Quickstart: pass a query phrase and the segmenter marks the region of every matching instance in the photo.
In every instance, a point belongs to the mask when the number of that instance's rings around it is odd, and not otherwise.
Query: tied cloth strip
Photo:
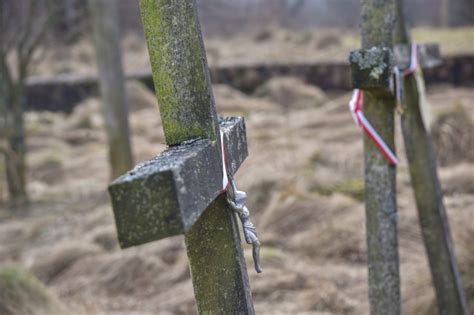
[[[394,67],[395,84],[395,88],[396,98],[399,106],[401,104],[402,100],[402,89],[401,85],[403,84],[402,76],[405,77],[415,74],[416,71],[418,66],[417,45],[416,43],[412,43],[411,46],[410,59],[410,63],[409,67],[402,72],[400,70],[398,67]]]
[[[408,76],[415,73],[417,69],[418,65],[417,49],[417,45],[416,43],[412,43],[411,46],[411,53],[410,64],[409,68],[408,68],[403,71],[403,75],[406,76]]]
[[[406,69],[401,72],[398,67],[394,67],[393,72],[395,79],[395,87],[394,85],[396,100],[397,98],[397,108],[399,113],[404,112],[401,110],[402,96],[402,90],[403,78],[415,73],[418,66],[418,54],[416,42],[411,44],[410,59],[410,64],[407,69]]]
[[[399,161],[395,155],[392,151],[380,136],[374,129],[370,123],[366,118],[363,113],[362,96],[362,91],[359,89],[355,89],[351,100],[349,104],[350,110],[356,124],[363,129],[379,150],[385,157],[391,165],[397,165]]]
[[[254,262],[254,266],[257,273],[261,273],[263,270],[260,263],[260,243],[257,236],[256,230],[253,224],[250,220],[250,213],[248,209],[245,205],[247,197],[247,194],[243,191],[238,190],[234,180],[227,172],[226,165],[226,158],[225,154],[224,137],[221,129],[220,134],[222,158],[223,172],[223,192],[227,192],[227,201],[234,212],[238,214],[241,222],[245,239],[247,243],[252,245],[252,254]]]
[[[362,91],[358,89],[355,89],[349,105],[355,123],[364,130],[364,131],[374,143],[379,150],[386,158],[391,165],[397,165],[399,161],[396,156],[387,145],[365,117],[363,113],[362,95]],[[418,65],[417,46],[416,42],[411,44],[410,64],[408,68],[404,70],[402,74],[405,77],[413,74],[416,72]],[[396,84],[395,88],[396,90],[396,98],[398,102],[401,102],[401,85],[400,70],[395,66],[394,72]]]

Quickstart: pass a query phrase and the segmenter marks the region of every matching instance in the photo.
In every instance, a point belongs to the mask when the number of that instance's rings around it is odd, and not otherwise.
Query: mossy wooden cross
[[[401,313],[400,298],[400,283],[398,249],[396,187],[396,166],[390,164],[367,135],[364,139],[365,190],[366,225],[368,261],[369,302],[371,314],[390,314],[397,315]],[[361,13],[362,49],[351,53],[350,58],[352,73],[352,81],[354,88],[364,90],[364,115],[389,148],[393,151],[395,146],[394,135],[394,110],[396,106],[395,93],[396,89],[394,77],[393,36],[395,17],[395,0],[361,0]]]
[[[179,234],[184,234],[198,309],[199,313],[216,314],[250,314],[254,313],[246,266],[244,260],[236,218],[229,206],[223,193],[223,175],[220,138],[220,129],[223,133],[227,170],[230,175],[234,174],[247,156],[245,125],[243,118],[218,119],[211,86],[207,62],[198,19],[195,0],[140,0],[141,12],[166,141],[170,147],[154,159],[136,166],[133,170],[114,181],[109,188],[121,247],[133,246]]]
[[[364,90],[364,111],[367,118],[390,148],[394,148],[394,112],[397,97],[403,103],[404,72],[413,65],[412,46],[406,44],[393,47],[393,35],[396,17],[395,13],[396,5],[395,0],[362,0],[362,49],[352,52],[349,58],[351,63],[353,87]],[[400,284],[397,231],[396,178],[396,167],[389,164],[371,141],[366,136],[364,140],[365,154],[366,226],[367,234],[369,275],[369,297],[371,314],[400,314]],[[422,67],[434,67],[440,62],[438,45],[418,45],[418,58]]]

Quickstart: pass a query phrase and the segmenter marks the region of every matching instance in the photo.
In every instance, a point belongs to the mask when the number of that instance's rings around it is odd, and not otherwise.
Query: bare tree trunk
[[[23,92],[19,86],[14,93],[10,110],[11,119],[12,119],[8,134],[6,158],[6,171],[8,187],[11,201],[13,206],[20,206],[27,202],[26,179],[26,165],[25,163],[26,149],[23,113],[25,109],[24,107]]]
[[[402,129],[409,166],[412,184],[414,191],[423,238],[427,252],[437,299],[439,314],[468,314],[467,305],[454,252],[448,220],[443,202],[442,190],[437,173],[436,161],[430,136],[426,130],[421,115],[418,89],[415,75],[409,75],[404,81],[405,102],[402,103],[403,110],[402,119]],[[403,44],[410,44],[410,36],[405,21],[403,7],[403,0],[397,0],[397,26],[395,36],[396,43]]]
[[[396,315],[401,314],[397,224],[398,219],[396,199],[396,167],[390,165],[371,140],[365,135],[364,140],[366,223],[367,237],[369,292],[370,314],[391,314]],[[394,0],[361,0],[362,24],[362,49],[369,49],[375,46],[392,48],[395,4]],[[396,102],[394,97],[364,90],[364,112],[366,117],[391,149],[395,148],[394,133],[394,111]]]
[[[4,155],[4,166],[10,202],[13,207],[21,206],[27,203],[28,199],[26,187],[26,165],[25,161],[26,149],[23,112],[25,103],[22,93],[23,80],[20,80],[17,85],[7,78],[6,79],[7,70],[2,68],[1,71],[3,77],[0,81],[2,95],[0,101],[0,112],[3,116],[1,128],[2,135],[1,148],[0,152]]]
[[[117,0],[89,0],[89,5],[92,15],[92,20],[94,32],[94,37],[97,59],[99,76],[100,88],[103,106],[102,107],[108,138],[109,148],[109,159],[111,167],[111,177],[115,178],[124,173],[133,167],[133,162],[128,119],[128,107],[126,98],[123,68],[121,54],[119,25],[118,6],[119,4]]]
[[[2,144],[2,150],[5,157],[5,168],[8,187],[12,205],[19,206],[27,203],[26,176],[26,165],[25,161],[26,149],[24,123],[24,114],[26,103],[24,91],[29,68],[36,50],[44,39],[46,33],[57,14],[57,3],[53,0],[34,0],[26,1],[0,1],[0,106],[4,116],[2,132],[5,139]],[[16,59],[15,65],[10,65],[7,61],[9,54],[14,54]]]

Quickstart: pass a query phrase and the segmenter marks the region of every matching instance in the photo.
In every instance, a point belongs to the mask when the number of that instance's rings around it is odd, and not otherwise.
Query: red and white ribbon
[[[221,151],[222,160],[223,176],[222,182],[223,192],[226,192],[228,188],[230,183],[229,182],[228,175],[226,167],[226,159],[224,141],[224,134],[221,129],[220,131],[220,135]]]
[[[410,75],[416,72],[416,70],[418,66],[417,45],[417,44],[413,42],[411,45],[411,51],[410,64],[409,68],[408,68],[403,71],[403,75],[406,76]]]
[[[398,160],[396,156],[380,136],[374,129],[370,123],[366,118],[363,113],[362,92],[360,89],[355,89],[351,100],[349,104],[350,110],[356,124],[366,133],[376,146],[389,162],[392,165],[398,165]]]

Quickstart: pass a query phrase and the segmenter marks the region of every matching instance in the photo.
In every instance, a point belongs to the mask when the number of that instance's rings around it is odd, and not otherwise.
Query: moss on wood
[[[217,128],[217,116],[210,81],[208,67],[194,0],[177,1],[167,0],[141,0],[140,3],[142,19],[153,73],[153,77],[166,139],[169,145],[179,144],[187,140],[199,138],[215,140]]]

